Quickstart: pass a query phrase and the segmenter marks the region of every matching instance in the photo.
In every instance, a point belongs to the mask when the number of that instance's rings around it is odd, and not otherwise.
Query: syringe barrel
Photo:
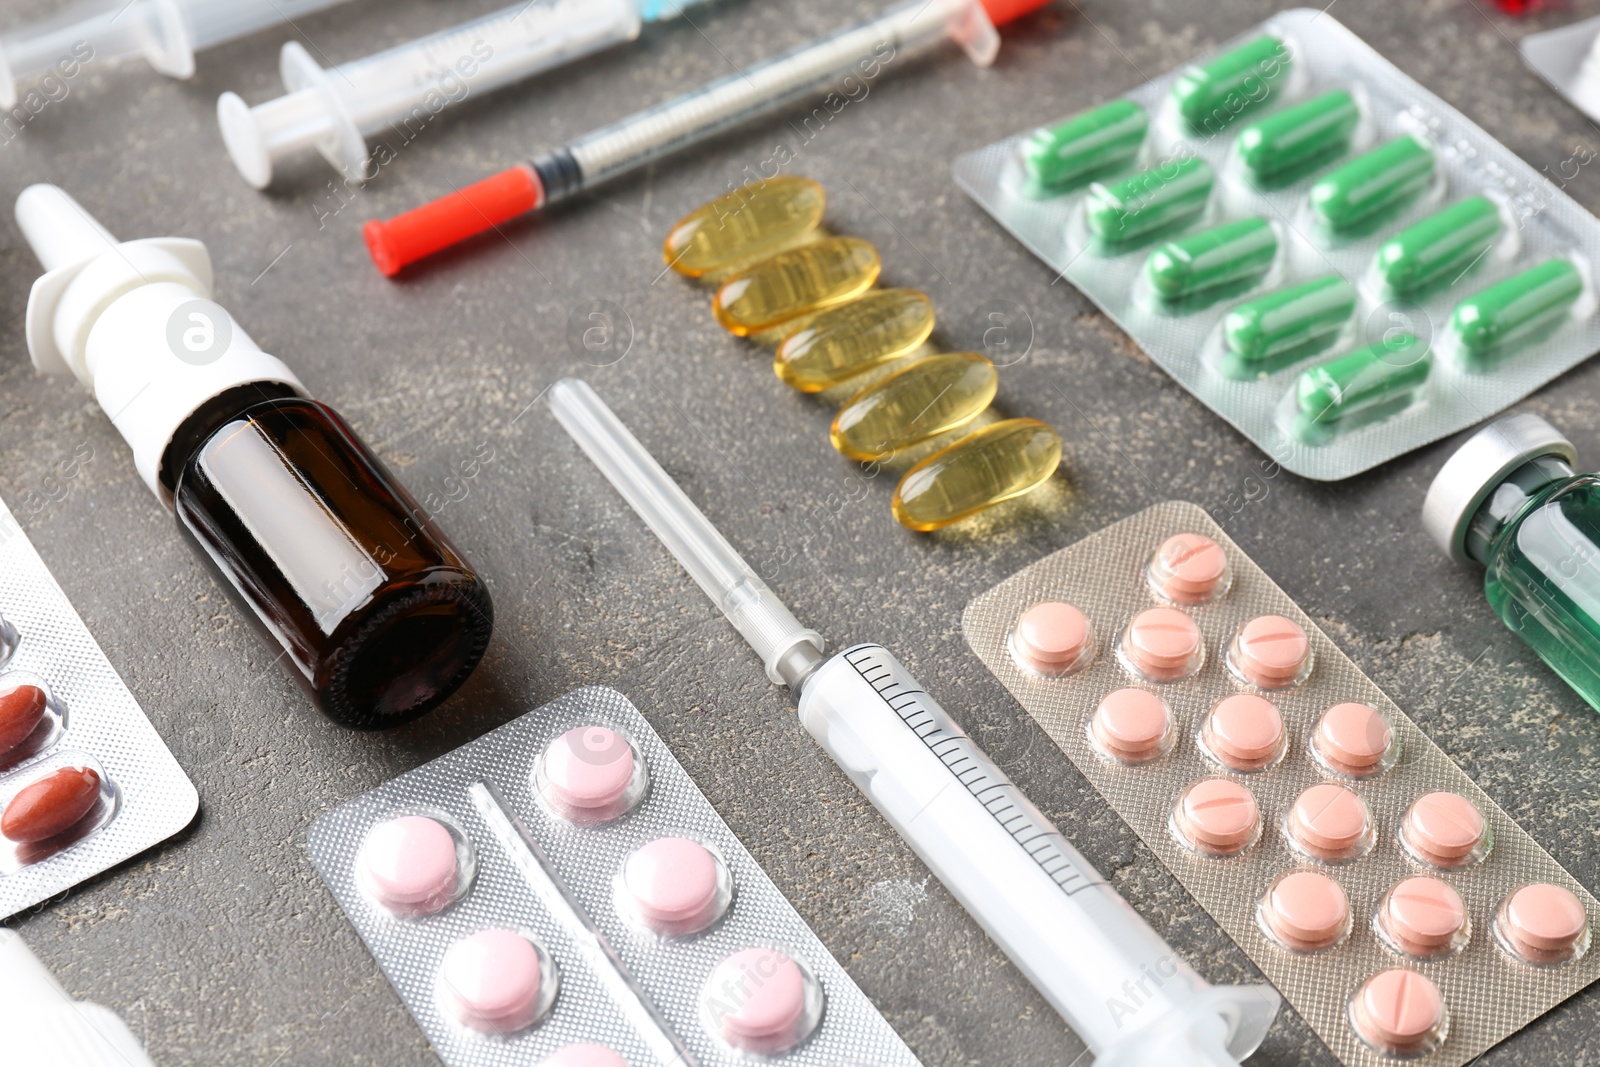
[[[12,28],[0,34],[0,108],[12,109],[22,97],[25,88],[54,69],[75,70],[78,65],[94,62],[98,67],[160,48],[158,29],[154,26],[147,0],[137,0],[132,6],[115,0],[89,0],[70,6],[56,16],[31,25]]]
[[[1254,1050],[1278,1009],[1278,996],[1267,987],[1209,987],[1060,834],[919,686],[886,648],[864,644],[834,655],[803,686],[799,704],[801,721],[943,883],[1099,1057],[1126,1053],[1175,1018],[1226,1022],[1226,1055],[1236,1060]]]
[[[192,51],[197,51],[246,36],[273,25],[280,25],[286,30],[292,30],[292,20],[339,4],[346,0],[166,0],[175,3],[181,11],[190,31]]]
[[[844,92],[855,92],[858,83],[871,81],[887,66],[901,64],[923,49],[954,36],[968,47],[974,21],[987,28],[988,46],[971,54],[991,60],[998,40],[978,0],[906,0],[881,14],[789,52],[748,67],[715,82],[589,134],[564,146],[582,174],[582,187],[587,188],[794,101],[835,78],[854,73],[856,81],[842,87]],[[570,190],[550,189],[551,200]]]
[[[642,24],[634,0],[522,0],[504,9],[340,66],[330,72],[329,81],[363,134],[371,134],[426,104],[433,112],[639,36]]]

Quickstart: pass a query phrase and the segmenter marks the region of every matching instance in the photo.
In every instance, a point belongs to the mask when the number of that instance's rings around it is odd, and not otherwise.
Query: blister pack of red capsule
[[[1508,406],[1600,350],[1600,306],[1595,283],[1600,223],[1558,188],[1587,160],[1588,152],[1535,169],[1382,57],[1323,10],[1285,11],[1196,62],[1148,82],[1122,97],[957,158],[955,178],[999,223],[1112,317],[1170,375],[1289,470],[1320,481],[1348,477],[1476,423]]]
[[[0,918],[13,915],[130,858],[184,828],[199,809],[196,791],[84,624],[7,507],[0,503]]]
[[[451,1067],[640,1067],[758,1063],[814,1067],[913,1067],[918,1061],[742,846],[637,709],[620,692],[598,687],[575,691],[322,816],[307,844],[319,872],[442,1059]]]
[[[962,624],[971,647],[1075,765],[1280,991],[1343,1063],[1367,1067],[1412,1060],[1435,1067],[1460,1067],[1600,976],[1600,955],[1589,943],[1600,904],[1437,747],[1195,504],[1169,501],[1121,521],[1024,569],[968,604]]]

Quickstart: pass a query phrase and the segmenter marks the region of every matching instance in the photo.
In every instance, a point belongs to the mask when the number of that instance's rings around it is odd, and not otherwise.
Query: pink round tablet
[[[1171,733],[1171,714],[1165,702],[1149,691],[1135,688],[1120,688],[1106,695],[1098,706],[1091,723],[1092,734],[1096,742],[1105,753],[1121,761],[1132,763],[1146,762],[1162,755],[1168,747]]]
[[[720,916],[727,903],[726,881],[720,861],[702,844],[682,837],[667,837],[652,841],[635,850],[624,862],[622,872],[623,887],[634,910],[652,930],[668,936],[683,936],[703,930]]]
[[[1014,633],[1013,652],[1022,665],[1040,674],[1059,677],[1078,668],[1092,651],[1092,635],[1089,623],[1082,611],[1073,605],[1058,601],[1046,601],[1034,605],[1021,616]]]
[[[1381,1052],[1400,1055],[1416,1054],[1428,1050],[1442,1037],[1446,1020],[1445,1006],[1438,988],[1426,976],[1408,969],[1396,968],[1381,972],[1368,979],[1355,994],[1349,1011],[1351,1023],[1366,1043]]]
[[[1309,669],[1311,656],[1309,639],[1301,626],[1289,618],[1279,615],[1264,615],[1251,620],[1241,628],[1230,650],[1230,663],[1242,680],[1263,689],[1285,688],[1302,680]]]
[[[627,1062],[615,1051],[605,1046],[591,1043],[569,1045],[559,1049],[540,1063],[539,1067],[628,1067]]]
[[[1272,702],[1258,695],[1241,693],[1226,698],[1216,704],[1206,718],[1202,730],[1202,737],[1208,750],[1222,763],[1231,769],[1243,771],[1259,769],[1275,761],[1284,751],[1285,731],[1281,713]]]
[[[1575,957],[1586,948],[1589,934],[1587,913],[1581,901],[1568,888],[1546,883],[1533,883],[1517,889],[1502,904],[1496,916],[1496,929],[1505,945],[1526,962],[1543,965],[1564,962]]]
[[[1285,946],[1298,951],[1311,952],[1325,949],[1343,940],[1351,928],[1351,911],[1347,895],[1341,886],[1327,875],[1312,871],[1295,871],[1283,876],[1273,883],[1262,901],[1261,915],[1270,932]]]
[[[1188,676],[1199,668],[1203,653],[1202,638],[1198,627],[1190,616],[1175,608],[1157,607],[1141,611],[1129,624],[1123,638],[1122,651],[1130,666],[1147,680],[1158,682],[1176,681]]]
[[[1315,730],[1313,742],[1316,752],[1329,767],[1337,772],[1356,777],[1367,776],[1382,770],[1384,760],[1390,753],[1393,742],[1393,730],[1382,714],[1366,704],[1351,702],[1334,705],[1325,711]]]
[[[1467,912],[1463,901],[1456,889],[1436,878],[1419,876],[1403,880],[1390,890],[1379,909],[1378,918],[1381,927],[1396,948],[1410,955],[1426,958],[1448,953],[1460,942],[1467,925]]]
[[[1350,790],[1334,783],[1321,783],[1304,790],[1296,799],[1285,822],[1289,838],[1307,855],[1328,862],[1342,862],[1360,854],[1370,842],[1371,818],[1366,801]]]
[[[1458,866],[1471,859],[1486,841],[1487,826],[1479,809],[1467,798],[1451,792],[1434,792],[1426,794],[1413,803],[1402,823],[1401,831],[1404,842],[1420,860],[1438,867]]]
[[[455,894],[458,883],[458,862],[457,843],[445,826],[432,818],[410,815],[389,820],[373,827],[366,836],[359,855],[361,882],[378,903],[389,910],[406,914],[425,914],[442,908]]]
[[[1249,789],[1235,782],[1217,778],[1201,780],[1189,787],[1181,797],[1174,815],[1174,826],[1185,840],[1198,851],[1219,856],[1238,853],[1253,843],[1259,833],[1260,815],[1255,797]]]
[[[1227,557],[1223,549],[1211,538],[1192,533],[1181,533],[1168,538],[1159,548],[1148,569],[1151,584],[1160,595],[1175,603],[1190,605],[1203,604],[1215,599],[1227,590],[1230,576]]]
[[[540,995],[544,990],[540,953],[527,938],[511,930],[489,928],[455,942],[444,954],[438,983],[442,999],[456,1019],[465,1026],[488,1033],[508,1033],[526,1028],[538,1018],[550,999]]]
[[[781,950],[768,947],[754,947],[731,954],[715,967],[702,994],[702,1010],[709,1027],[728,1045],[741,1050],[769,1055],[792,1048],[807,1036],[818,1020],[817,999],[819,993],[814,978]]]
[[[556,811],[600,818],[614,817],[626,803],[635,776],[636,760],[632,746],[622,734],[603,726],[584,726],[567,731],[551,743],[544,754],[543,766],[546,783],[545,799]]]

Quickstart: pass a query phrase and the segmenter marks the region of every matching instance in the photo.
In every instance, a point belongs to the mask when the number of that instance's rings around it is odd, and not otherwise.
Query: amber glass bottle
[[[72,375],[89,388],[131,448],[134,468],[151,491],[175,512],[181,531],[279,652],[275,658],[303,683],[320,709],[336,721],[355,728],[387,728],[414,719],[438,705],[463,683],[484,654],[493,628],[487,585],[338,413],[313,399],[287,364],[265,352],[212,296],[213,270],[204,245],[181,237],[119,242],[61,188],[35,184],[17,198],[17,220],[45,271],[30,293],[27,316],[30,355],[40,371]]]
[[[492,628],[492,603],[484,585],[438,528],[336,412],[277,383],[239,386],[212,399],[187,421],[168,447],[160,477],[172,496],[180,529],[275,645],[280,645],[320,709],[338,722],[360,729],[393,726],[428,712],[461,685],[485,652]]]

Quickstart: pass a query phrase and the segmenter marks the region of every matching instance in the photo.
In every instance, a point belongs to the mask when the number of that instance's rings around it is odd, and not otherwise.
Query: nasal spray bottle
[[[162,238],[119,242],[63,190],[37,184],[23,191],[15,205],[19,225],[46,272],[33,286],[26,313],[27,340],[34,367],[46,374],[72,374],[87,386],[129,445],[140,478],[176,514],[179,528],[226,589],[244,607],[324,714],[349,727],[380,728],[407,722],[434,708],[462,684],[484,654],[492,629],[492,602],[483,581],[349,425],[329,407],[312,399],[287,365],[261,350],[225,310],[212,301],[212,268],[205,245],[192,239]]]

